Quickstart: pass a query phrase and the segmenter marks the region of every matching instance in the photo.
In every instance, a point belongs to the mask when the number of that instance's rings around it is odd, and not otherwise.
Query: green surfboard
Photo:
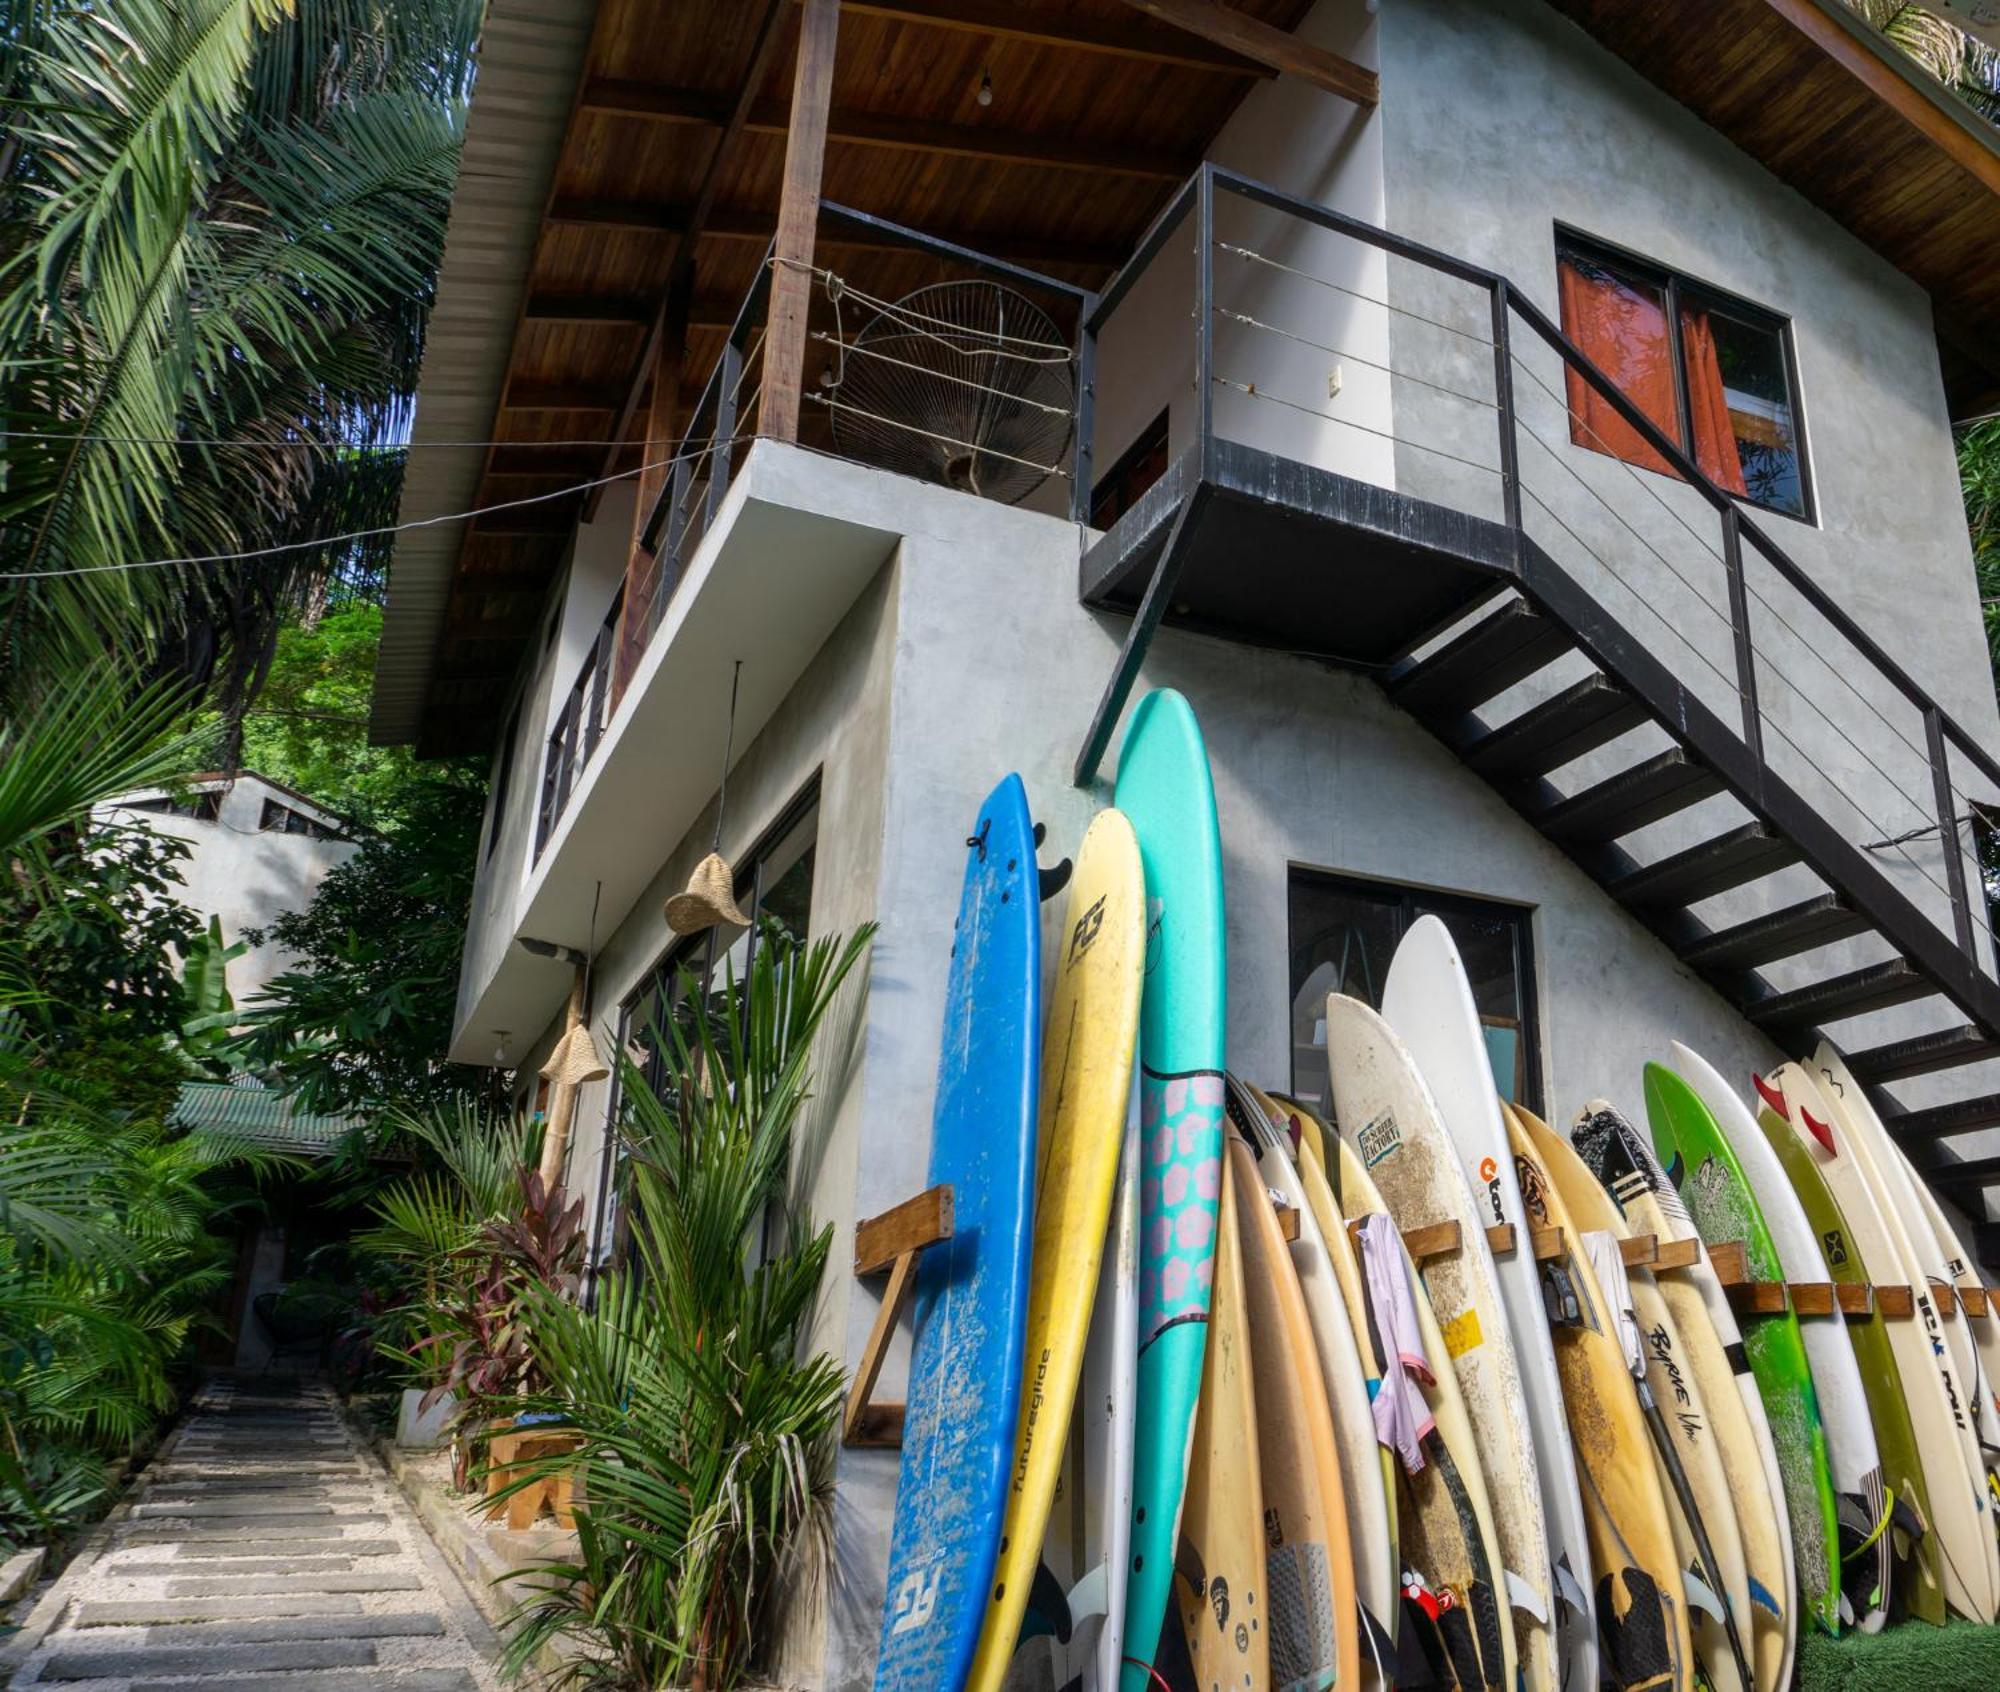
[[[1788,1309],[1781,1314],[1745,1318],[1743,1345],[1763,1399],[1783,1477],[1802,1601],[1829,1635],[1839,1633],[1839,1542],[1835,1498],[1813,1382],[1797,1318]],[[1777,1250],[1729,1142],[1700,1095],[1685,1079],[1659,1064],[1647,1064],[1644,1075],[1649,1125],[1657,1154],[1708,1247],[1741,1241],[1752,1279],[1785,1280]]]

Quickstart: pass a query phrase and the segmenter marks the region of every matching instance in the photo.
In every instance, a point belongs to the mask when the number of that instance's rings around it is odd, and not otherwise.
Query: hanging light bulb
[[[991,106],[993,99],[993,91],[990,71],[983,70],[976,96],[976,103],[983,108]]]

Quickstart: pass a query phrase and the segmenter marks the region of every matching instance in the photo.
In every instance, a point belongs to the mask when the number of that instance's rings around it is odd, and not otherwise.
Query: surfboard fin
[[[1045,1620],[1058,1642],[1067,1643],[1071,1636],[1074,1624],[1073,1613],[1068,1595],[1044,1561],[1036,1565],[1027,1602],[1029,1611]]]
[[[1683,1571],[1683,1590],[1690,1606],[1706,1614],[1719,1623],[1726,1623],[1726,1613],[1722,1600],[1693,1567]]]
[[[1067,1611],[1071,1628],[1075,1628],[1108,1611],[1109,1576],[1108,1564],[1100,1562],[1084,1575],[1070,1588],[1066,1598]]]
[[[1752,1603],[1763,1609],[1771,1616],[1781,1621],[1784,1619],[1782,1607],[1777,1598],[1765,1587],[1753,1577],[1747,1577],[1749,1595]]]
[[[1565,1606],[1573,1616],[1586,1616],[1591,1613],[1587,1593],[1568,1564],[1566,1550],[1551,1562],[1558,1602]]]
[[[1544,1627],[1549,1624],[1549,1612],[1546,1599],[1523,1576],[1511,1569],[1503,1570],[1504,1582],[1510,1608],[1522,1611]]]
[[[1386,1686],[1393,1686],[1398,1665],[1396,1641],[1385,1626],[1357,1599],[1356,1610],[1360,1625],[1360,1646],[1364,1657],[1373,1662],[1379,1681]]]

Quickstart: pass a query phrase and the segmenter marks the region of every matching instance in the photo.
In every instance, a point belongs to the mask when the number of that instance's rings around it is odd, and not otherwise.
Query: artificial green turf
[[[1837,1641],[1811,1630],[1800,1643],[1794,1685],[1796,1692],[1989,1692],[2000,1687],[2000,1626],[1980,1625],[1954,1619],[1941,1629],[1918,1622],[1903,1622],[1872,1636],[1849,1630]]]

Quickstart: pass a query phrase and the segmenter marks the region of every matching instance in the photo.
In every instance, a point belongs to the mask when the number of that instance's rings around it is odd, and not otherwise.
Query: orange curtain
[[[1658,299],[1601,268],[1564,258],[1559,266],[1562,325],[1571,339],[1669,439],[1679,441],[1678,418],[1666,312]],[[1572,442],[1672,476],[1672,468],[1577,370],[1565,367]]]
[[[1703,472],[1722,489],[1740,495],[1747,493],[1733,422],[1724,389],[1716,340],[1708,312],[1682,311],[1682,348],[1685,358],[1695,459]]]

